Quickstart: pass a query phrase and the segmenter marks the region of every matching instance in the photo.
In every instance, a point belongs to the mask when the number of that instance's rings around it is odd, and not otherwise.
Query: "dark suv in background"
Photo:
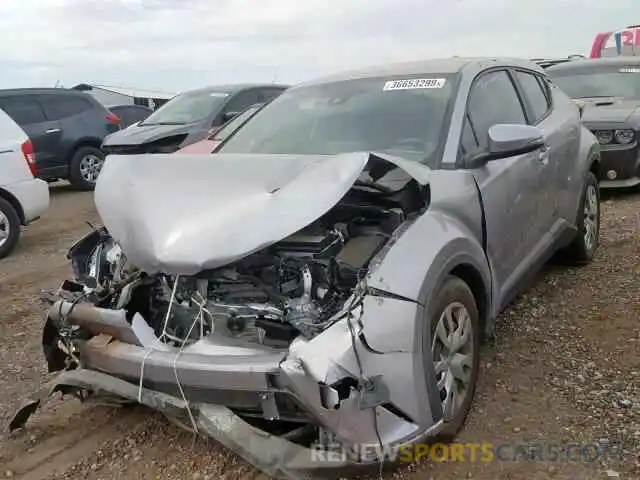
[[[60,88],[44,88],[42,89],[24,89],[0,90],[0,107],[22,127],[31,140],[35,153],[37,176],[48,181],[63,179],[69,180],[74,187],[84,190],[93,189],[104,160],[100,147],[105,136],[119,130],[119,118],[90,96],[81,92]]]
[[[106,137],[101,147],[105,154],[173,153],[179,149],[208,137],[233,117],[255,104],[268,102],[282,93],[287,87],[283,85],[269,84],[237,84],[212,86],[182,93],[174,97],[138,124],[119,131]]]

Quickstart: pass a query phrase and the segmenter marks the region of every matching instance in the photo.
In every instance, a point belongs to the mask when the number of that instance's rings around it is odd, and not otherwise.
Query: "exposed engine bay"
[[[74,273],[51,297],[41,341],[50,372],[62,372],[18,411],[9,428],[20,428],[43,401],[56,391],[116,403],[136,402],[154,408],[194,432],[204,431],[272,475],[288,472],[287,478],[301,478],[292,471],[315,470],[318,465],[310,454],[313,445],[352,445],[393,441],[417,434],[418,419],[398,404],[415,401],[403,393],[413,387],[417,364],[407,340],[399,349],[388,335],[394,328],[388,317],[418,318],[419,302],[390,291],[378,273],[388,265],[391,250],[401,244],[401,239],[421,218],[430,205],[429,168],[399,159],[360,153],[347,155],[273,158],[278,170],[261,171],[265,158],[221,156],[208,165],[197,156],[112,157],[102,172],[94,200],[105,226],[97,227],[74,244],[67,253]],[[391,346],[375,350],[365,334],[365,305],[369,313],[371,337]],[[162,201],[158,200],[166,179],[186,175]],[[147,170],[146,184],[131,184],[131,168]],[[324,187],[308,193],[320,176]],[[397,385],[392,396],[388,383]],[[193,190],[206,193],[189,197]]]
[[[324,330],[350,300],[356,301],[354,293],[366,275],[369,264],[398,227],[411,217],[412,209],[424,204],[412,183],[399,192],[376,192],[365,184],[351,192],[334,209],[313,224],[265,249],[226,266],[187,277],[160,274],[146,275],[131,265],[119,244],[112,239],[105,227],[95,230],[72,247],[69,254],[76,274],[76,285],[66,281],[66,288],[74,292],[74,301],[88,300],[103,308],[125,308],[132,319],[137,312],[147,321],[157,337],[173,347],[183,347],[213,332],[237,339],[276,348],[285,348],[299,335],[309,339]],[[371,198],[383,198],[390,208],[371,204]]]

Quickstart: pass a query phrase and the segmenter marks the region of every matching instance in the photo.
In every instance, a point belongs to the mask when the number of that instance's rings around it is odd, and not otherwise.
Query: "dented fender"
[[[285,383],[283,386],[291,390],[300,398],[320,424],[335,434],[339,440],[348,444],[375,444],[380,440],[401,437],[411,442],[428,429],[436,429],[442,416],[439,400],[434,403],[426,396],[433,387],[426,384],[421,362],[415,362],[415,357],[410,351],[376,352],[367,345],[364,330],[357,325],[357,314],[340,320],[312,340],[296,339],[291,346],[289,357],[280,365]],[[365,389],[350,388],[360,384],[364,379]],[[366,322],[365,316],[371,313],[365,312],[361,321]],[[412,390],[416,395],[407,395]]]
[[[480,239],[461,221],[441,211],[436,210],[427,212],[408,227],[381,257],[377,266],[369,275],[367,282],[369,286],[409,300],[405,301],[388,298],[373,299],[369,305],[375,305],[379,315],[367,315],[364,330],[368,343],[374,350],[386,351],[399,345],[406,351],[417,351],[422,335],[417,335],[428,317],[429,301],[450,273],[457,268],[463,267],[472,270],[484,287],[486,302],[485,318],[490,318],[492,286],[491,270]],[[400,337],[389,338],[387,321],[394,321],[394,333]]]

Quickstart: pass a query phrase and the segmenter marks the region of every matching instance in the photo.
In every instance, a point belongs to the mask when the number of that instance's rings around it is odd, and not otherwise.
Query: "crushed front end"
[[[190,430],[213,437],[271,476],[290,478],[334,478],[344,475],[344,468],[377,464],[390,445],[398,447],[441,427],[440,399],[410,394],[429,390],[422,363],[415,360],[413,329],[396,332],[392,320],[421,318],[421,304],[368,286],[368,279],[395,243],[426,208],[429,192],[409,176],[398,191],[379,191],[366,183],[348,190],[331,209],[295,233],[217,266],[181,274],[138,267],[107,227],[96,228],[72,246],[68,254],[75,275],[50,297],[42,341],[49,370],[61,372],[58,377],[34,395],[14,417],[10,428],[18,429],[52,392],[77,393],[82,398],[97,398],[144,404],[162,412]],[[134,246],[131,250],[142,260],[153,258],[139,241],[134,244],[129,233],[120,236]],[[362,452],[361,445],[381,447]]]
[[[327,231],[299,233],[228,266],[186,277],[144,273],[129,262],[124,252],[103,227],[95,230],[76,243],[68,252],[76,278],[64,282],[59,291],[48,299],[50,304],[43,333],[43,347],[49,371],[63,371],[59,378],[28,402],[11,423],[18,429],[52,391],[75,392],[139,403],[158,409],[194,431],[212,436],[271,475],[299,478],[302,472],[313,470],[315,478],[357,464],[375,463],[377,459],[347,458],[342,455],[326,455],[326,451],[348,445],[381,443],[381,431],[395,436],[400,426],[407,435],[416,426],[394,405],[379,368],[382,362],[392,362],[394,356],[371,352],[362,333],[362,311],[374,297],[367,294],[365,267],[382,249],[387,238],[365,226],[356,236],[340,226]],[[394,229],[402,220],[399,212],[389,213],[397,224],[384,227]]]

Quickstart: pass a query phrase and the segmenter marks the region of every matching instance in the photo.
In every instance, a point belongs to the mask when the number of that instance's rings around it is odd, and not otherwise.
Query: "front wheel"
[[[460,277],[448,276],[432,302],[433,307],[429,317],[431,332],[431,344],[427,350],[434,365],[438,392],[443,411],[445,426],[437,437],[437,441],[452,441],[463,426],[472,404],[478,376],[480,353],[480,328],[479,313],[474,296],[467,284]]]
[[[581,194],[576,224],[577,228],[577,233],[575,238],[571,244],[566,248],[566,256],[572,263],[579,264],[589,263],[593,259],[599,243],[600,221],[600,195],[598,181],[595,175],[589,171],[585,180]]]
[[[72,158],[70,166],[69,180],[74,187],[79,190],[93,190],[99,174],[104,163],[104,154],[97,148],[89,146],[85,146],[77,149]]]

